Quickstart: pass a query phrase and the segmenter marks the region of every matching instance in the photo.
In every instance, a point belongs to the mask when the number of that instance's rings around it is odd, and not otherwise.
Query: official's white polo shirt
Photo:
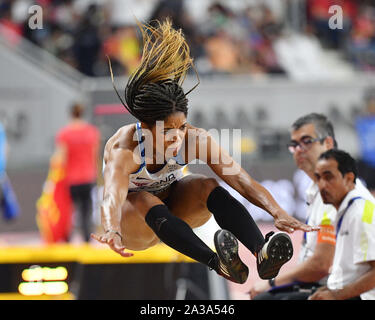
[[[320,226],[322,230],[318,232],[308,232],[304,234],[304,239],[300,250],[299,259],[300,263],[306,260],[313,255],[318,242],[332,243],[330,244],[335,245],[335,240],[332,241],[332,237],[336,237],[334,233],[330,238],[328,233],[322,234],[323,228],[328,227],[330,228],[329,232],[335,232],[335,225],[337,221],[336,216],[337,212],[334,206],[328,204],[324,204],[321,197],[318,186],[313,181],[306,191],[306,201],[308,205],[307,210],[307,219],[306,223],[311,226]],[[368,199],[374,199],[369,191],[363,185],[361,181],[357,178],[356,183],[356,188],[362,192],[366,197]],[[325,277],[319,281],[320,284],[325,285],[328,277]]]
[[[355,188],[347,194],[340,206],[336,218],[336,225],[343,216],[341,224],[336,226],[336,232],[337,234],[335,255],[331,273],[328,279],[327,285],[329,289],[336,290],[341,288],[353,282],[370,269],[370,265],[365,262],[375,260],[375,200],[371,195],[367,189],[360,184],[356,184]],[[360,295],[362,300],[375,300],[375,288]],[[357,199],[348,207],[349,201],[356,197],[361,197],[361,199]]]

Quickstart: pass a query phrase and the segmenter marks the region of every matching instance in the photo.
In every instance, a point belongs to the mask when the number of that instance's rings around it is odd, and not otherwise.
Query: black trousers
[[[256,296],[253,300],[307,300],[310,295],[313,294],[320,285],[317,283],[290,283],[292,284],[276,287],[267,292],[262,293]]]
[[[86,183],[88,184],[70,185],[70,191],[71,197],[73,201],[76,212],[79,214],[80,218],[81,225],[81,229],[83,233],[84,240],[87,242],[90,240],[91,226],[92,204],[91,195],[91,191],[93,187],[94,183]]]
[[[253,300],[307,300],[309,296],[313,294],[321,285],[317,283],[301,283],[299,284],[293,284],[277,287],[267,292],[264,292],[256,296]],[[360,296],[351,298],[346,300],[361,300]]]

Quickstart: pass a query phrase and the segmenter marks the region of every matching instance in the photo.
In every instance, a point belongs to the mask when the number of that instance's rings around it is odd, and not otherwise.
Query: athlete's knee
[[[218,182],[215,178],[209,178],[207,177],[201,180],[201,186],[203,190],[202,194],[204,198],[205,202],[206,201],[208,197],[214,189],[220,186]]]

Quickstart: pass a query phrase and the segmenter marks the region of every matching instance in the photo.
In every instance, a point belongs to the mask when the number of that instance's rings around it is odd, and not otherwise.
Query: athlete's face
[[[342,201],[346,195],[354,186],[354,173],[351,172],[347,173],[343,176],[339,170],[337,161],[334,159],[321,159],[323,160],[318,160],[315,171],[315,176],[316,182],[319,188],[323,202],[327,204],[332,204],[338,209]]]
[[[154,139],[154,145],[157,151],[163,151],[166,159],[177,155],[181,147],[185,137],[187,129],[187,122],[185,114],[182,112],[175,112],[168,117],[162,122],[158,122],[153,126],[152,131]]]
[[[319,141],[317,139],[318,137],[315,131],[315,124],[306,124],[291,133],[291,145],[295,146],[292,151],[293,151],[293,157],[297,167],[304,171],[311,177],[315,176],[314,175],[315,166],[320,155],[324,152],[333,147],[332,142],[333,140],[329,137]]]

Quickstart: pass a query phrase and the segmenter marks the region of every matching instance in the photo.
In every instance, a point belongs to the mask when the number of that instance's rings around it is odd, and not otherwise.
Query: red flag
[[[36,220],[42,239],[48,243],[54,243],[64,241],[66,241],[72,229],[72,201],[70,195],[69,187],[66,182],[64,168],[60,162],[52,160],[51,162],[47,179],[43,187],[42,195],[38,200],[36,204],[37,210]]]

